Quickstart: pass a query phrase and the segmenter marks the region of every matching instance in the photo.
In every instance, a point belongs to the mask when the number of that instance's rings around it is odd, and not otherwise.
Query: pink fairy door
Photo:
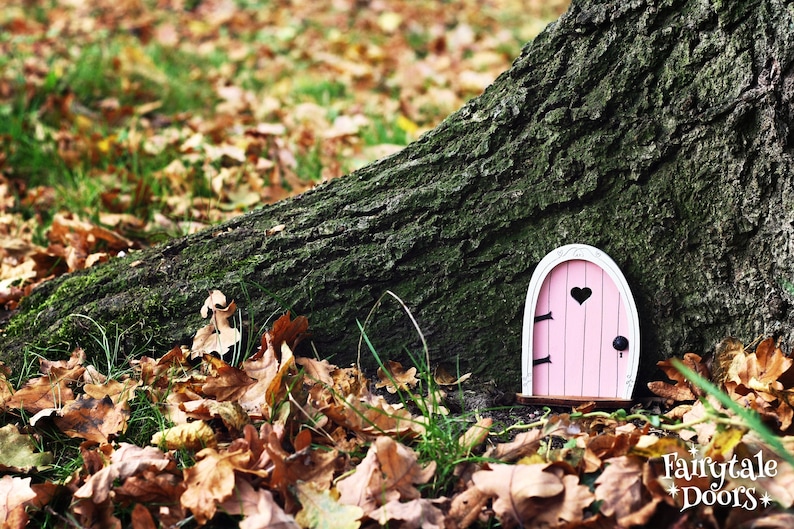
[[[635,382],[639,359],[639,325],[635,303],[622,273],[608,256],[596,248],[582,244],[564,246],[553,251],[540,262],[533,275],[528,291],[524,318],[522,368],[522,396],[544,396],[551,401],[555,399],[580,400],[630,400]]]

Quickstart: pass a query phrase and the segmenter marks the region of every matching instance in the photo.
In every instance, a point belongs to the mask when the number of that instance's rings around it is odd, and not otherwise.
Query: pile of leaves
[[[191,347],[177,347],[158,358],[135,358],[130,372],[109,377],[90,364],[79,348],[68,360],[40,362],[40,375],[13,389],[5,372],[0,394],[6,424],[0,430],[0,519],[9,529],[35,523],[61,527],[164,527],[238,524],[242,527],[349,528],[386,526],[406,528],[477,527],[497,519],[502,526],[578,528],[647,526],[660,527],[790,527],[794,520],[794,467],[783,446],[789,445],[790,416],[783,403],[788,403],[791,360],[768,338],[750,353],[736,341],[719,359],[726,368],[723,384],[742,405],[759,411],[765,427],[752,428],[701,388],[665,361],[661,365],[673,380],[650,385],[675,407],[667,415],[640,410],[609,413],[584,408],[565,413],[546,413],[532,424],[513,424],[498,432],[491,417],[446,415],[444,384],[456,387],[471,381],[429,377],[395,363],[384,363],[374,385],[355,367],[340,368],[324,360],[293,355],[294,348],[307,334],[308,320],[284,314],[263,336],[257,350],[234,366],[226,361],[239,345],[239,332],[231,324],[236,305],[214,290],[201,310],[210,322],[196,333]],[[78,442],[75,469],[57,482],[46,477],[59,456],[46,447],[45,432],[53,429]],[[727,462],[738,458],[760,462],[754,467],[717,478],[690,475],[670,462]],[[137,445],[129,421],[142,400],[158,411],[161,423]],[[689,367],[706,376],[708,369],[696,354],[685,356]],[[692,496],[693,490],[712,491],[718,502]],[[398,402],[387,399],[390,394],[407,396]],[[775,443],[769,444],[768,431],[774,431]],[[390,390],[378,394],[375,385]]]
[[[307,190],[400,149],[479,93],[510,65],[522,46],[566,9],[567,0],[505,0],[441,2],[392,1],[384,2],[288,0],[55,0],[48,2],[12,2],[0,11],[0,306],[11,310],[33,286],[55,275],[87,267],[122,252],[195,231],[251,209]]]

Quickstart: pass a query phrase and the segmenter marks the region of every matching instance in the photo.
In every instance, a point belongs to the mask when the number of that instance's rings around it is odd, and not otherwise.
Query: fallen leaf
[[[17,427],[11,423],[0,428],[0,470],[23,473],[27,473],[33,470],[42,468],[50,464],[52,460],[52,454],[48,452],[38,452],[32,436],[19,433]]]
[[[635,430],[628,432],[618,432],[614,433],[606,432],[591,436],[584,440],[585,447],[585,453],[584,457],[586,464],[584,470],[586,472],[594,472],[600,469],[604,460],[624,455],[626,455],[632,447],[636,445],[641,435],[640,430]]]
[[[243,495],[247,500],[243,505],[245,518],[239,524],[239,529],[299,529],[300,527],[293,517],[285,513],[283,509],[275,501],[271,492],[260,488],[254,491],[250,484],[247,488],[239,487],[243,491]],[[232,508],[226,512],[236,513],[236,509]],[[251,493],[246,493],[249,489]]]
[[[614,516],[618,522],[622,526],[647,524],[654,512],[660,500],[656,499],[651,499],[643,485],[643,469],[645,460],[636,456],[620,456],[606,461],[604,470],[596,480],[595,498],[601,501],[600,511],[607,516]]]
[[[686,441],[696,438],[699,445],[707,445],[717,430],[717,425],[713,421],[703,420],[709,418],[710,407],[719,410],[723,409],[716,399],[708,396],[707,400],[709,408],[700,400],[697,401],[682,414],[681,418],[683,422],[694,424],[690,428],[679,432],[679,437]]]
[[[24,386],[17,391],[9,398],[5,401],[4,405],[6,409],[22,409],[31,414],[35,414],[44,410],[61,408],[65,403],[74,400],[74,395],[71,389],[62,381],[52,381],[48,376],[43,376],[27,381]]]
[[[291,313],[287,312],[277,319],[272,328],[263,334],[260,347],[257,351],[251,358],[251,360],[257,360],[269,352],[277,359],[284,343],[293,351],[305,334],[308,328],[308,319],[303,316],[299,316],[291,320]]]
[[[68,360],[61,360],[51,361],[44,358],[40,358],[40,372],[45,375],[49,376],[52,381],[69,386],[71,386],[79,382],[83,377],[85,370],[83,366],[86,358],[83,348],[77,347],[72,352]]]
[[[228,303],[224,294],[218,290],[212,290],[201,309],[201,313],[204,318],[211,317],[210,323],[197,331],[191,346],[191,359],[200,357],[207,353],[217,353],[222,357],[241,340],[241,332],[230,325],[229,320],[237,309],[234,300]]]
[[[15,511],[20,510],[24,511],[25,504],[36,498],[36,494],[31,487],[31,477],[24,478],[14,477],[6,475],[0,478],[0,523],[4,528]]]
[[[184,480],[187,488],[181,497],[181,505],[191,511],[200,525],[206,524],[216,513],[218,504],[229,498],[234,491],[235,481],[234,469],[239,468],[244,468],[250,459],[250,453],[244,452],[219,452],[213,448],[205,448],[196,454],[197,463],[184,471]]]
[[[77,348],[72,353],[69,360],[51,361],[41,358],[40,363],[40,370],[43,376],[30,380],[10,397],[5,400],[4,406],[8,409],[20,408],[31,414],[35,414],[45,409],[59,408],[68,402],[75,399],[71,387],[81,379],[85,369],[82,365],[85,355],[81,348]]]
[[[732,337],[727,337],[719,342],[715,347],[714,356],[711,369],[712,375],[712,380],[720,387],[725,383],[729,376],[729,372],[734,359],[737,354],[744,356],[744,345],[738,340]]]
[[[561,477],[564,488],[564,494],[539,515],[535,518],[535,522],[540,526],[547,524],[552,527],[566,523],[577,523],[583,521],[585,511],[593,502],[595,498],[589,487],[580,483],[579,475],[574,475],[568,474]]]
[[[319,488],[315,483],[299,481],[294,484],[294,490],[302,507],[294,519],[300,526],[315,529],[358,529],[361,524],[360,520],[363,515],[363,510],[357,506],[343,505],[332,495],[331,491]]]
[[[508,463],[516,461],[522,458],[536,453],[541,442],[550,433],[554,433],[558,428],[549,431],[545,431],[541,429],[535,429],[524,432],[518,434],[513,441],[506,443],[499,443],[494,447],[490,448],[484,453],[484,457],[493,459]]]
[[[760,343],[754,352],[749,354],[742,350],[733,355],[723,383],[726,392],[736,401],[745,407],[752,408],[768,420],[777,422],[781,431],[788,431],[794,421],[794,391],[785,388],[781,380],[787,379],[794,361],[790,358],[777,346],[772,338],[767,338]]]
[[[340,463],[338,450],[316,449],[308,446],[294,453],[289,453],[283,448],[278,436],[275,432],[270,432],[265,449],[272,462],[271,488],[286,494],[290,487],[300,481],[311,481],[322,489],[329,488]]]
[[[209,447],[214,448],[217,444],[214,432],[211,427],[203,421],[194,421],[169,428],[154,434],[151,440],[151,444],[155,446],[162,446],[168,450],[176,450],[180,449],[193,450],[199,450]]]
[[[326,360],[318,360],[310,358],[300,357],[295,359],[296,363],[303,368],[304,376],[312,383],[321,383],[330,386],[334,385],[334,380],[331,374],[335,367]]]
[[[764,471],[764,475],[759,475],[751,482],[744,485],[757,487],[761,496],[765,490],[783,509],[790,509],[794,504],[794,467],[783,459],[764,444],[755,439],[753,432],[746,434],[745,441],[737,446],[735,451],[739,459],[753,461],[759,458],[763,461],[766,469],[774,468],[774,472]],[[771,462],[775,463],[773,467]]]
[[[661,381],[653,381],[648,383],[648,388],[654,393],[666,399],[669,403],[694,400],[703,395],[702,391],[686,379],[675,367],[670,360],[657,361],[657,366],[664,371],[668,378],[675,382],[674,384]],[[708,370],[700,356],[693,353],[686,353],[682,360],[683,364],[705,378],[710,379]]]
[[[265,401],[268,406],[271,413],[277,405],[285,396],[288,390],[287,384],[285,384],[290,372],[294,366],[294,356],[286,341],[281,343],[281,357],[278,370],[268,385],[265,394]]]
[[[467,380],[471,377],[471,373],[464,374],[456,378],[442,365],[435,367],[433,374],[433,378],[437,385],[458,385]]]
[[[661,437],[654,435],[643,435],[630,450],[630,454],[639,456],[647,459],[660,458],[664,455],[677,453],[682,457],[687,457],[687,448],[684,443],[680,438],[672,436]]]
[[[147,470],[154,469],[162,471],[172,462],[169,457],[161,451],[153,447],[142,448],[128,443],[120,443],[119,447],[111,456],[109,465],[90,475],[86,482],[73,494],[77,498],[89,499],[98,504],[104,502],[109,496],[110,492],[117,480],[123,481],[129,477]]]
[[[211,399],[201,399],[182,403],[181,407],[190,418],[206,420],[221,419],[224,425],[230,433],[234,435],[239,434],[250,421],[248,414],[244,411],[239,403],[227,401],[221,402]]]
[[[330,400],[325,403],[317,403],[319,409],[336,423],[369,440],[385,435],[403,436],[409,438],[420,436],[426,427],[406,409],[393,407],[381,397],[361,399],[354,395],[349,395],[343,400],[337,400],[337,395],[329,395]]]
[[[236,401],[245,394],[249,387],[256,382],[242,370],[229,365],[222,360],[206,354],[203,358],[204,362],[212,366],[213,375],[208,377],[202,388],[205,394],[214,397],[219,401]]]
[[[98,399],[88,397],[74,400],[66,404],[54,419],[55,424],[66,436],[81,438],[99,443],[106,443],[113,437],[125,431],[127,426],[127,419],[130,413],[126,404],[115,405],[109,397]]]
[[[290,515],[286,514],[282,508],[275,500],[272,493],[268,490],[261,488],[254,488],[249,481],[238,476],[236,481],[234,494],[218,505],[219,509],[228,515],[245,517],[239,524],[239,528],[262,529],[277,527],[287,529],[296,529],[300,527]]]
[[[776,346],[773,338],[767,338],[760,343],[752,354],[744,355],[735,355],[730,365],[727,376],[727,380],[732,380],[746,385],[753,379],[763,384],[774,385],[791,367],[794,361],[785,354],[780,348]]]
[[[6,409],[6,401],[11,397],[13,392],[11,383],[7,380],[10,375],[10,369],[7,368],[3,362],[0,362],[0,409]]]
[[[246,360],[243,365],[243,371],[249,376],[253,378],[255,382],[246,388],[245,393],[239,397],[238,401],[246,413],[252,418],[258,419],[263,418],[267,415],[270,409],[266,397],[269,387],[279,372],[279,364],[274,354],[269,354],[254,360]]]
[[[190,416],[185,411],[185,406],[191,405],[198,400],[203,400],[203,396],[199,393],[201,385],[201,379],[196,384],[191,378],[185,381],[173,382],[171,388],[165,390],[165,398],[163,404],[163,415],[169,420],[176,425],[184,424],[190,421]],[[162,400],[162,393],[155,398]]]
[[[503,464],[490,464],[489,469],[476,472],[472,475],[472,480],[475,486],[485,494],[494,498],[493,507],[495,514],[503,524],[510,525],[518,524],[522,526],[529,523],[544,509],[545,499],[555,496],[565,490],[562,482],[554,473],[544,472],[548,464],[509,465]]]
[[[341,502],[348,505],[358,505],[367,514],[389,501],[418,499],[421,495],[415,485],[427,483],[435,473],[435,461],[423,468],[417,462],[417,455],[409,448],[386,436],[380,436],[372,443],[365,458],[358,465],[354,474],[337,482]]]
[[[416,377],[417,369],[413,367],[406,370],[399,362],[393,361],[388,361],[382,366],[378,368],[377,373],[379,380],[376,384],[376,388],[381,388],[385,387],[389,393],[395,393],[401,390],[407,390],[415,386],[419,382]]]
[[[108,229],[82,220],[77,216],[70,214],[56,214],[47,234],[48,239],[51,243],[50,249],[57,245],[61,247],[60,256],[66,260],[70,272],[86,268],[97,257],[91,258],[91,256],[100,245],[109,248],[114,254],[134,247],[134,243],[117,233]]]
[[[85,394],[95,399],[102,399],[106,397],[110,398],[114,404],[122,404],[127,402],[134,397],[135,389],[141,385],[141,382],[129,379],[122,382],[114,380],[107,381],[101,384],[85,384],[83,387]]]
[[[128,477],[119,485],[114,485],[113,492],[114,501],[123,504],[138,503],[147,505],[150,509],[154,509],[161,523],[166,526],[169,518],[176,522],[185,518],[186,514],[180,506],[180,498],[186,488],[182,480],[182,472],[176,468],[176,464],[172,461],[163,471],[153,466],[147,469],[143,469]],[[169,514],[164,514],[166,509]]]
[[[465,529],[472,525],[483,513],[484,509],[492,497],[473,485],[461,492],[452,499],[447,517],[458,528]]]
[[[739,443],[746,432],[746,429],[737,427],[728,427],[716,431],[705,450],[704,457],[708,457],[716,461],[724,461],[730,458],[733,450]]]
[[[459,437],[458,442],[459,446],[464,450],[466,454],[470,454],[472,450],[484,442],[488,435],[493,424],[493,418],[481,418],[465,432]]]
[[[143,357],[130,361],[133,367],[143,385],[166,389],[170,386],[172,378],[175,378],[176,373],[184,369],[190,351],[186,347],[175,346],[161,358],[156,360],[149,357]]]
[[[132,526],[136,529],[157,529],[157,526],[149,510],[141,503],[136,503],[131,513],[131,520]]]
[[[443,511],[436,506],[431,499],[419,498],[407,502],[391,501],[368,514],[368,517],[376,521],[383,527],[390,526],[389,522],[396,521],[401,522],[400,527],[408,528],[441,529],[445,528],[445,517]]]

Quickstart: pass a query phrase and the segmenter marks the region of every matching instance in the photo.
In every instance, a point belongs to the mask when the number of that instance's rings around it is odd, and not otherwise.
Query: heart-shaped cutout
[[[583,288],[575,287],[571,290],[571,295],[580,305],[584,303],[592,294],[592,290],[587,287]]]

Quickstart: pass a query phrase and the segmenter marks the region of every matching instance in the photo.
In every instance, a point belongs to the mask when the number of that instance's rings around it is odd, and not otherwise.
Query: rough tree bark
[[[90,342],[88,320],[66,316],[82,312],[111,330],[123,330],[127,351],[143,344],[162,353],[175,342],[187,342],[201,323],[198,311],[209,289],[220,288],[260,323],[285,305],[309,317],[317,351],[342,366],[356,359],[358,326],[385,290],[394,291],[413,311],[429,343],[432,362],[449,361],[512,390],[519,389],[521,320],[526,289],[535,264],[553,247],[576,241],[605,249],[622,268],[634,292],[640,313],[644,355],[640,370],[647,375],[661,356],[706,350],[727,334],[749,341],[761,334],[779,333],[789,341],[794,337],[789,307],[794,294],[794,187],[792,183],[792,95],[794,91],[794,13],[784,1],[622,0],[599,2],[577,0],[560,20],[541,34],[491,87],[404,151],[299,197],[263,208],[208,231],[48,283],[35,291],[8,325],[0,344],[4,361],[14,364],[24,346]],[[382,357],[395,357],[407,346],[416,352],[417,336],[399,305],[386,300],[367,330]],[[287,228],[270,236],[266,231],[280,223]]]

